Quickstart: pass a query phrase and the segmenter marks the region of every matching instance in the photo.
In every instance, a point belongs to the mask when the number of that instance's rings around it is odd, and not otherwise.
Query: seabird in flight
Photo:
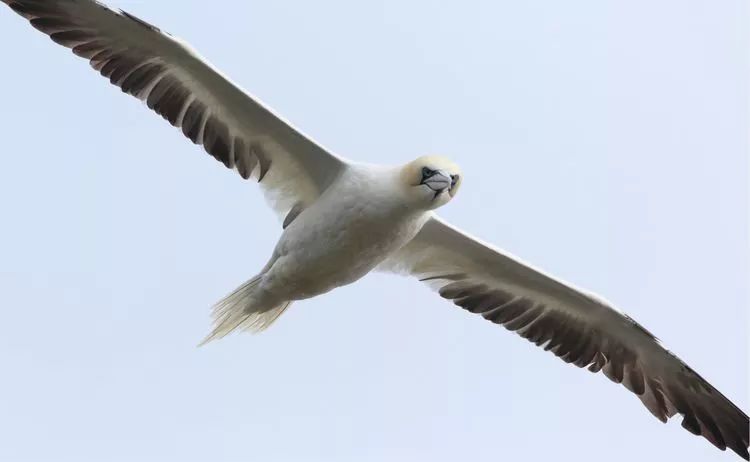
[[[259,273],[214,306],[214,329],[203,342],[218,339],[234,331],[261,331],[273,323],[295,301],[317,296],[357,280],[373,270],[386,270],[409,275],[435,289],[439,295],[464,309],[516,333],[568,362],[603,374],[632,391],[655,417],[665,422],[677,413],[683,416],[682,426],[696,435],[701,435],[722,450],[728,447],[748,460],[748,416],[681,360],[664,348],[650,332],[602,299],[568,285],[467,234],[441,219],[433,211],[454,199],[463,179],[457,165],[441,157],[422,157],[398,167],[368,165],[350,162],[329,152],[245,92],[182,41],[125,12],[109,8],[94,0],[1,0],[38,29],[88,61],[95,70],[127,93],[140,99],[225,166],[259,182],[271,204],[283,217],[283,232],[269,260]]]

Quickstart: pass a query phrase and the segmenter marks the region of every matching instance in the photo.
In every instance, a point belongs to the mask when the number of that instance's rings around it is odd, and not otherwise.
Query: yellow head
[[[456,195],[462,180],[461,172],[457,165],[444,157],[436,156],[423,156],[405,165],[401,171],[401,181],[407,188],[407,194],[420,208],[435,209],[447,203]]]

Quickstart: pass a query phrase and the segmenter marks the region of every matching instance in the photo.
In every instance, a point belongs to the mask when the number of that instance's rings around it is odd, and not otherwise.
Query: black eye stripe
[[[422,171],[422,175],[423,179],[428,178],[434,175],[435,173],[435,171],[427,167],[423,167]]]

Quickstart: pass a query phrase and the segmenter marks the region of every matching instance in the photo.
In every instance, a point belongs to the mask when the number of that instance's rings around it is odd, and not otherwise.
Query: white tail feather
[[[253,291],[261,277],[255,277],[245,283],[213,306],[212,314],[213,320],[213,331],[197,346],[202,346],[211,341],[222,338],[235,330],[246,331],[257,333],[266,329],[282,314],[291,303],[289,300],[269,309],[263,307],[253,307]]]

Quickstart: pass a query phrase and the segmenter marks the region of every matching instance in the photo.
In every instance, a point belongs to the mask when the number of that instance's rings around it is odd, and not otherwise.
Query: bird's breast
[[[276,250],[277,262],[271,269],[278,284],[297,298],[308,298],[355,281],[369,272],[395,251],[399,249],[414,237],[426,220],[426,215],[408,210],[389,200],[376,192],[359,189],[340,191],[324,196],[297,217],[283,233]]]

